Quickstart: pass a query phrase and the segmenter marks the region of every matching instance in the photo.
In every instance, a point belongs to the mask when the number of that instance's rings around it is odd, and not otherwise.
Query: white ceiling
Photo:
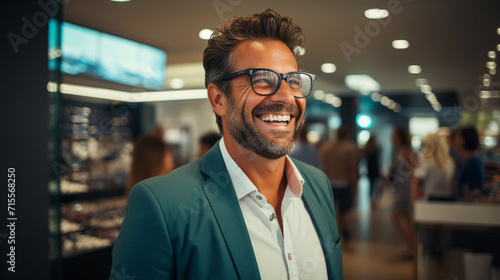
[[[500,37],[496,30],[500,27],[500,0],[457,1],[447,0],[438,1],[426,0],[360,0],[356,1],[340,0],[314,0],[306,1],[284,0],[212,0],[208,1],[134,0],[130,2],[118,3],[107,0],[69,0],[65,5],[63,17],[66,21],[161,48],[167,51],[167,72],[171,78],[177,75],[175,69],[180,69],[178,76],[183,76],[182,72],[198,77],[188,83],[200,84],[192,87],[203,87],[203,74],[200,70],[201,56],[207,42],[198,38],[199,31],[204,28],[213,28],[222,23],[226,16],[242,16],[259,12],[265,8],[271,8],[286,16],[291,16],[304,30],[306,37],[306,52],[300,63],[301,69],[320,75],[315,88],[339,94],[354,94],[345,87],[344,78],[346,74],[368,74],[380,83],[382,92],[390,94],[420,93],[415,83],[415,78],[427,78],[435,93],[456,91],[462,100],[467,96],[477,95],[477,87],[483,82],[477,78],[487,73],[488,51],[495,51],[500,57],[500,51],[496,50]],[[367,44],[359,49],[359,53],[351,54],[349,63],[339,47],[343,43],[355,46],[356,27],[364,30],[366,26],[379,27],[378,34],[374,35]],[[398,11],[383,26],[364,17],[364,11],[369,8],[386,8],[395,4]],[[405,50],[392,49],[391,42],[396,39],[407,39],[411,46]],[[332,62],[338,67],[334,74],[321,74],[320,65],[325,62]],[[422,65],[422,74],[409,74],[407,68],[411,64]],[[186,70],[185,62],[194,67],[192,71]],[[499,74],[493,76],[493,82],[500,82]]]

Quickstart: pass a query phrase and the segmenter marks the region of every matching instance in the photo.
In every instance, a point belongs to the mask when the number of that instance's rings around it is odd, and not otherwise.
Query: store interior
[[[200,136],[218,131],[213,112],[206,95],[202,54],[212,31],[229,16],[245,16],[269,8],[290,17],[304,29],[306,43],[299,60],[299,69],[318,75],[312,93],[307,99],[307,139],[311,147],[317,148],[334,137],[334,133],[342,124],[351,127],[353,140],[361,150],[372,134],[377,134],[382,172],[389,170],[393,153],[391,134],[394,127],[402,127],[410,132],[412,149],[419,151],[425,136],[446,126],[453,130],[471,124],[479,130],[482,155],[494,167],[486,178],[492,187],[500,188],[500,79],[496,69],[497,58],[500,54],[500,4],[493,1],[400,1],[396,0],[324,1],[320,0],[304,1],[223,0],[205,1],[136,1],[71,0],[65,2],[48,25],[48,63],[50,72],[47,86],[49,98],[49,159],[51,168],[49,176],[49,255],[51,279],[110,279],[111,251],[125,213],[128,177],[134,140],[159,128],[174,155],[176,167],[198,158]],[[391,192],[382,193],[378,212],[370,208],[365,166],[361,163],[358,203],[349,218],[355,232],[355,250],[344,254],[344,279],[464,279],[464,272],[456,267],[464,264],[456,251],[449,253],[442,266],[424,255],[419,261],[401,262],[392,258],[403,242],[391,224],[390,211]],[[500,220],[493,218],[493,225],[480,223],[478,231],[499,232]],[[496,207],[487,215],[496,215],[500,208]],[[420,229],[424,231],[427,225],[424,221]]]

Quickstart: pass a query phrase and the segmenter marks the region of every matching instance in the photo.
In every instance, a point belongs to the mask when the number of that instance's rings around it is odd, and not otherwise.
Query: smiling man
[[[302,30],[287,17],[283,17],[270,9],[244,18],[232,18],[216,29],[203,55],[208,96],[223,137],[206,155],[164,176],[152,178],[137,184],[131,192],[127,207],[127,213],[113,251],[112,279],[181,279],[342,279],[342,260],[339,235],[336,226],[332,192],[327,177],[316,168],[285,156],[292,151],[305,116],[306,96],[310,95],[315,76],[298,70],[296,47],[302,46],[304,40]]]

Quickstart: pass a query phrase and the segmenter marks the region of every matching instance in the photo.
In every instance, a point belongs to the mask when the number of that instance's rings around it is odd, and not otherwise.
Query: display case
[[[139,119],[142,105],[92,100],[77,100],[73,98],[63,97],[60,101],[58,144],[59,142],[58,159],[52,164],[59,182],[50,186],[52,219],[50,225],[53,249],[50,255],[54,266],[60,267],[52,269],[60,274],[53,279],[109,279],[111,260],[111,249],[118,235],[121,224],[125,215],[126,197],[126,183],[130,166],[134,138],[141,132]],[[85,268],[92,266],[91,271]]]

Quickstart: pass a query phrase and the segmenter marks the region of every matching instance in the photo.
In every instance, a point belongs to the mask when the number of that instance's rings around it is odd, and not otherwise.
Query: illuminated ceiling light
[[[313,93],[313,97],[318,100],[324,100],[325,96],[325,92],[321,90],[315,90]]]
[[[131,0],[111,0],[109,1],[116,2],[128,2]]]
[[[370,133],[368,130],[363,130],[359,132],[357,137],[359,145],[365,145],[369,139],[371,134]]]
[[[412,74],[417,74],[421,73],[421,67],[418,65],[409,65],[408,68],[408,72]]]
[[[492,68],[494,69],[489,69],[489,73],[492,75],[495,75],[496,73],[496,69]]]
[[[50,92],[57,92],[58,84],[54,82],[48,82],[47,86],[47,90]]]
[[[394,100],[390,100],[388,106],[390,109],[395,109],[396,106],[396,102]]]
[[[435,111],[440,112],[442,108],[440,104],[438,103],[434,104],[432,105],[434,106],[432,106]]]
[[[307,140],[311,143],[318,143],[321,139],[321,134],[316,131],[309,131],[307,134]]]
[[[380,103],[385,106],[387,106],[390,100],[388,97],[384,96],[382,96],[381,99]]]
[[[371,117],[367,115],[359,114],[356,118],[356,122],[359,127],[366,129],[370,128],[372,125],[372,119]]]
[[[497,44],[497,51],[500,51],[500,44]]]
[[[423,85],[427,85],[428,83],[427,79],[423,78],[420,78],[416,79],[416,85],[417,87],[421,87]]]
[[[338,108],[342,105],[342,101],[339,97],[335,96],[334,96],[329,103],[333,106],[333,107]]]
[[[432,89],[433,88],[429,85],[424,85],[420,86],[420,89],[422,93],[431,93]]]
[[[493,69],[496,68],[496,63],[492,61],[490,61],[486,63],[486,67],[489,69]]]
[[[500,35],[500,27],[498,28],[497,29],[497,34]]]
[[[88,97],[99,99],[112,100],[127,102],[144,102],[167,101],[181,100],[204,99],[208,98],[206,89],[181,90],[169,91],[136,92],[129,92],[92,87],[67,84],[60,84],[60,92],[64,94]]]
[[[394,40],[392,43],[393,48],[398,49],[407,49],[409,46],[409,42],[406,40]]]
[[[394,110],[395,112],[399,113],[401,111],[401,107],[400,104],[396,103]]]
[[[491,79],[490,76],[491,75],[485,74],[483,76],[483,85],[486,86],[490,86]],[[494,69],[489,69],[492,70],[496,70]]]
[[[327,73],[334,73],[336,70],[336,65],[332,63],[323,63],[321,66],[321,68],[322,72]]]
[[[488,57],[493,59],[497,56],[496,55],[495,51],[489,51],[488,53]]]
[[[380,93],[376,92],[373,92],[371,95],[371,99],[375,102],[379,102],[381,98],[381,97]]]
[[[357,91],[364,95],[368,95],[372,92],[381,90],[380,89],[380,84],[370,76],[365,74],[358,74],[354,75],[347,75],[345,78],[345,82],[348,87],[352,90]]]
[[[301,56],[305,55],[306,51],[305,48],[304,48],[300,46],[296,46],[294,49],[294,50],[297,54]]]
[[[381,19],[385,18],[389,16],[389,12],[387,10],[383,9],[373,8],[374,9],[369,9],[364,12],[365,17],[369,19]]]
[[[184,83],[185,84],[183,79],[179,78],[175,78],[170,81],[170,85],[172,89],[181,89],[184,87]]]
[[[324,101],[331,104],[333,101],[335,97],[335,95],[331,93],[327,93],[325,96],[324,100],[326,100]]]
[[[209,40],[213,33],[213,31],[209,29],[202,29],[199,33],[199,38],[205,40]]]
[[[479,95],[481,99],[500,98],[500,91],[480,91]]]

